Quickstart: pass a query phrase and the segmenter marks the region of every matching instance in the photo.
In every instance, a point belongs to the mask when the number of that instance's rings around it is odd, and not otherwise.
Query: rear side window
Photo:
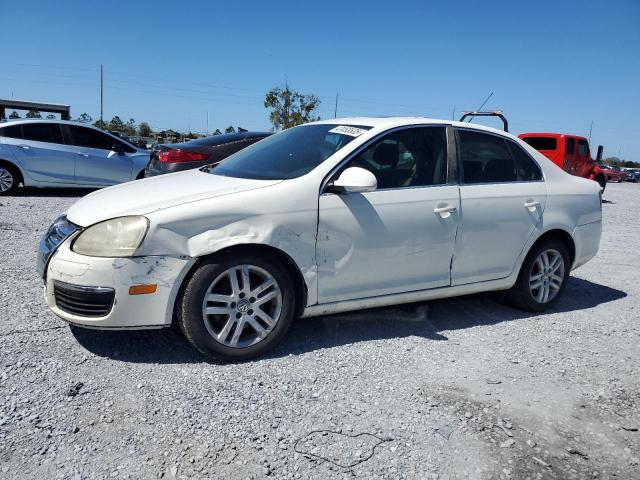
[[[122,143],[112,137],[94,129],[79,126],[71,125],[69,127],[71,132],[73,145],[82,147],[106,150],[112,150],[113,146]],[[127,151],[129,151],[130,147],[127,147]]]
[[[567,138],[566,141],[566,153],[569,154],[574,154],[575,150],[575,140],[572,138]]]
[[[578,151],[579,155],[585,157],[589,157],[590,155],[588,143],[586,140],[579,140],[578,145]]]
[[[514,161],[516,172],[517,181],[537,181],[542,180],[542,173],[537,163],[518,145],[515,142],[507,141],[507,144],[512,154]]]
[[[43,123],[28,123],[22,124],[23,138],[26,140],[44,142],[50,143],[63,144],[63,140],[61,128],[59,124]]]
[[[553,137],[526,137],[522,139],[528,144],[537,150],[543,150],[552,151],[557,149],[557,139]]]
[[[23,139],[21,125],[11,125],[6,127],[0,128],[0,137],[14,138],[19,139]]]
[[[478,132],[459,130],[460,157],[462,169],[462,183],[469,184],[496,183],[540,180],[542,178],[540,170],[536,163],[516,144],[496,136]]]
[[[513,182],[517,180],[515,165],[505,141],[497,136],[476,132],[459,130],[460,156],[462,164],[463,182],[467,184],[509,182]]]

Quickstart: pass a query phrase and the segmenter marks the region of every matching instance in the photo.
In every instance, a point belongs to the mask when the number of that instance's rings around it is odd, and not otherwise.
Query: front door
[[[111,149],[118,143],[124,150],[133,150],[125,144],[111,136],[92,128],[70,125],[69,128],[77,160],[75,172],[76,183],[83,185],[111,185],[132,180],[132,162],[126,152],[118,154]]]
[[[319,200],[319,218],[317,251],[319,302],[325,303],[448,286],[450,282],[450,265],[458,222],[459,192],[457,185],[446,185],[448,156],[445,127],[414,127],[397,130],[374,142],[351,159],[332,176],[334,181],[345,168],[355,166],[367,169],[376,176],[378,183],[377,191],[362,193],[322,193]]]
[[[536,229],[541,228],[546,198],[546,188],[540,168],[534,160],[517,144],[498,135],[460,129],[458,133],[459,139],[461,178],[460,192],[461,200],[461,211],[460,222],[452,264],[452,285],[458,285],[503,278],[510,275],[527,242]]]

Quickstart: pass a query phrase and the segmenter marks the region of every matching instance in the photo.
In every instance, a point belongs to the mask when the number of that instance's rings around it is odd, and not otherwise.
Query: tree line
[[[612,165],[620,167],[631,168],[640,168],[640,163],[628,160],[625,160],[615,156],[611,156],[613,157],[608,157],[603,159],[602,163],[609,165]]]

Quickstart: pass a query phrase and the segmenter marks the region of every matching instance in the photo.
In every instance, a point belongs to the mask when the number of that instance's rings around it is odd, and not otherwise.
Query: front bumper
[[[124,258],[108,258],[90,257],[77,254],[70,250],[71,241],[67,240],[58,249],[49,262],[46,272],[45,283],[45,298],[49,307],[57,316],[72,324],[90,328],[113,329],[129,329],[162,328],[170,325],[172,321],[174,303],[181,283],[195,259],[188,257],[155,256]],[[114,289],[115,295],[112,306],[106,314],[85,316],[72,313],[64,308],[64,302],[57,304],[54,289],[55,282],[80,288],[85,287],[93,289]],[[132,285],[157,284],[155,293],[140,295],[129,295],[129,289]]]

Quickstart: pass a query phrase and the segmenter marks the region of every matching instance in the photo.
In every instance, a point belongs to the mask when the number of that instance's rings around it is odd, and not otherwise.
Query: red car
[[[519,135],[520,138],[551,160],[570,174],[594,180],[600,184],[603,192],[609,177],[596,163],[602,158],[602,146],[598,146],[597,158],[592,160],[588,141],[585,137],[554,133],[524,133]],[[618,178],[614,176],[610,178]]]
[[[602,165],[597,165],[604,173],[606,177],[607,181],[624,182],[627,178],[627,174],[617,166]]]

